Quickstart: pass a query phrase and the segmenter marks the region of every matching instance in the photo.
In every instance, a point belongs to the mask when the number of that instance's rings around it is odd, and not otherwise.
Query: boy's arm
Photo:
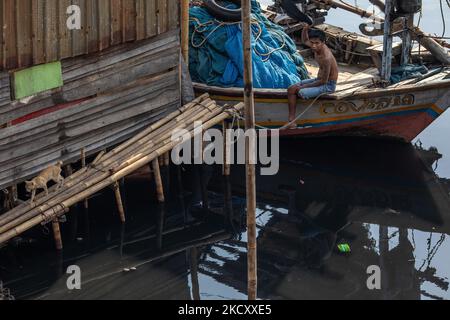
[[[302,32],[302,43],[310,47],[311,45],[309,39],[308,33],[309,29],[310,28],[308,24],[305,23]]]

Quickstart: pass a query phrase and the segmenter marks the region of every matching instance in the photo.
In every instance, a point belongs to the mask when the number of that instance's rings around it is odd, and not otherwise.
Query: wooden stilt
[[[4,196],[4,206],[7,212],[8,211],[14,209],[16,205],[18,198],[17,184],[12,186],[6,189]]]
[[[58,218],[55,218],[52,222],[52,226],[55,243],[56,249],[58,250],[62,250],[63,248],[62,238],[61,234],[59,221]]]
[[[159,161],[157,157],[156,159],[152,161],[152,167],[153,169],[155,182],[156,186],[157,198],[160,203],[164,203],[165,201],[164,190],[161,175],[159,163]]]
[[[121,222],[124,223],[126,222],[125,212],[124,210],[120,189],[118,182],[115,182],[115,184],[113,186],[118,211]]]
[[[168,152],[164,154],[164,165],[166,166],[170,166],[170,153]]]
[[[382,60],[382,66],[381,77],[385,84],[389,84],[390,82],[392,66],[392,48],[393,44],[392,27],[392,15],[393,11],[392,0],[385,0],[385,13],[384,34],[384,38]]]
[[[69,164],[67,165],[66,165],[64,169],[66,178],[72,175],[73,173],[73,169],[71,165]]]
[[[122,202],[124,209],[125,212],[127,212],[127,207],[126,194],[126,186],[125,184],[126,180],[124,176],[121,180],[120,178],[119,184],[122,197]]]
[[[247,217],[248,251],[248,300],[256,300],[257,296],[257,253],[256,230],[256,167],[250,161],[254,153],[255,143],[254,138],[246,137],[246,163]],[[255,130],[254,95],[253,90],[252,67],[251,24],[251,4],[250,0],[241,0],[243,28],[242,29],[243,33],[244,61],[244,85],[245,125],[245,130]]]
[[[231,152],[230,135],[231,123],[224,121],[222,127],[223,125],[223,133],[224,141],[223,152],[224,158],[223,163],[223,175],[228,177],[231,173],[231,161],[230,156],[231,158]]]
[[[81,151],[81,162],[82,168],[85,168],[86,166],[86,152],[85,148],[82,148]],[[89,205],[88,200],[88,198],[85,198],[83,202],[83,205],[86,210],[88,210]]]
[[[189,62],[189,39],[190,41],[189,34],[189,0],[181,0],[181,37],[182,53],[184,60],[187,65]]]
[[[196,247],[194,247],[190,249],[190,269],[192,285],[192,297],[194,301],[198,301],[201,300],[200,293],[199,283],[198,272],[198,251]]]
[[[160,155],[158,159],[160,167],[163,167],[165,165],[164,160],[164,155],[161,155],[161,157]]]

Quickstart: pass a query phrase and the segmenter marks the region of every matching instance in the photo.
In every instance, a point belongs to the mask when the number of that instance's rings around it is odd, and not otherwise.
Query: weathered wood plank
[[[58,11],[57,16],[58,22],[57,24],[59,37],[58,40],[58,55],[60,59],[63,59],[71,56],[72,48],[71,35],[71,31],[67,27],[67,16],[66,12],[67,8],[71,5],[71,0],[58,0]]]
[[[32,59],[31,50],[32,46],[31,42],[32,34],[30,24],[26,24],[20,23],[21,19],[20,17],[16,17],[17,29],[17,39],[18,61],[19,66],[32,64]],[[17,10],[16,14],[20,14],[24,15],[27,19],[31,19],[31,9],[30,0],[24,0],[20,1],[17,1]]]
[[[99,50],[99,19],[98,4],[98,0],[86,0],[86,41],[87,41],[86,45],[88,53],[95,52]]]
[[[72,4],[79,6],[82,14],[81,20],[82,18],[81,30],[72,30],[72,51],[73,49],[72,56],[82,55],[88,53],[87,40],[87,29],[86,31],[87,23],[87,11],[86,0],[72,0]]]
[[[123,22],[123,38],[125,42],[136,40],[136,0],[122,0],[122,13],[121,11]]]
[[[146,37],[145,12],[145,2],[149,0],[136,0],[136,40],[141,40],[145,38]]]
[[[24,123],[4,129],[0,131],[0,150],[5,150],[3,146],[8,145],[17,141],[24,143],[30,143],[26,138],[35,136],[42,132],[48,132],[51,128],[50,124],[57,124],[61,122],[68,123],[77,119],[87,118],[89,122],[95,114],[100,113],[105,110],[111,109],[115,106],[125,103],[154,92],[160,90],[166,86],[170,87],[177,81],[178,73],[176,69],[174,71],[155,77],[141,83],[141,85],[130,84],[131,87],[118,87],[110,93],[89,100],[75,105],[71,107],[49,114],[44,117],[35,118]]]
[[[157,29],[158,22],[157,17],[157,0],[148,0],[145,2],[146,20],[146,36],[149,37],[156,35],[158,30]]]
[[[103,50],[109,47],[111,38],[111,30],[110,23],[111,15],[110,0],[98,0],[98,11],[100,15],[99,18],[99,50]]]
[[[121,122],[107,128],[107,130],[93,131],[87,135],[66,141],[64,145],[54,146],[48,149],[44,149],[37,153],[35,153],[26,161],[11,168],[15,173],[16,177],[18,177],[17,172],[24,170],[35,170],[34,168],[53,159],[62,159],[66,160],[69,154],[73,152],[75,156],[79,156],[79,150],[84,147],[89,148],[89,146],[97,141],[104,140],[104,139],[117,140],[119,135],[114,132],[126,130],[132,131],[141,129],[143,124],[147,125],[158,120],[163,117],[167,110],[173,110],[178,104],[178,102],[172,105],[166,105],[142,115],[139,117],[126,119]],[[1,179],[10,175],[7,172]],[[34,172],[39,172],[38,169]]]
[[[58,50],[59,45],[58,36],[58,28],[57,24],[58,22],[57,11],[57,7],[60,0],[45,0],[45,12],[44,10],[45,17],[44,21],[45,29],[45,61],[48,62],[55,61],[59,59]]]
[[[30,113],[47,108],[55,104],[55,98],[61,102],[77,100],[83,98],[106,91],[119,85],[175,67],[179,62],[177,58],[177,49],[179,45],[178,37],[170,37],[165,39],[161,36],[156,42],[146,43],[133,49],[121,56],[113,53],[110,57],[104,56],[100,61],[94,57],[87,59],[87,65],[67,72],[63,63],[63,78],[65,85],[60,91],[56,92],[52,91],[40,94],[28,99],[26,105],[17,100],[6,106],[0,106],[0,124],[13,120]]]
[[[3,0],[3,7],[4,11],[3,16],[4,21],[3,25],[3,29],[4,47],[5,45],[4,54],[4,62],[5,68],[16,68],[18,65],[16,57],[17,57],[17,44],[16,40],[17,34],[16,9],[16,0]]]
[[[4,5],[3,1],[0,1],[0,69],[0,70],[4,69],[1,67],[3,65],[5,65],[4,56],[4,51],[6,48],[6,46],[4,44],[4,16],[5,14]]]
[[[45,34],[44,25],[45,21],[44,16],[44,0],[33,0],[32,3],[32,19],[31,17],[33,33],[32,42],[33,64],[40,64],[45,62]]]
[[[23,172],[29,170],[34,170],[35,167],[42,163],[52,159],[64,158],[71,153],[79,153],[82,148],[86,148],[97,141],[107,139],[117,139],[117,131],[128,130],[133,130],[140,122],[149,123],[161,118],[164,110],[173,110],[178,102],[170,104],[165,104],[155,109],[134,117],[124,118],[117,122],[97,130],[90,130],[88,133],[74,137],[68,138],[63,141],[46,146],[46,148],[42,148],[35,152],[28,154],[26,157],[18,158],[15,164],[6,163],[0,172],[0,179],[6,179],[13,171],[16,178],[19,177],[18,172]]]
[[[161,113],[154,117],[150,114],[145,115],[138,121],[134,120],[131,125],[121,128],[115,129],[106,136],[105,137],[99,134],[97,134],[95,139],[85,140],[83,144],[74,145],[69,149],[65,150],[65,154],[61,154],[61,148],[56,152],[42,158],[42,156],[37,154],[33,164],[32,163],[29,169],[21,168],[17,167],[5,177],[0,177],[0,189],[10,185],[22,182],[26,179],[33,177],[49,165],[53,164],[57,161],[61,159],[67,162],[77,161],[79,158],[79,152],[81,148],[85,148],[87,153],[90,154],[96,153],[103,149],[117,144],[126,140],[150,124],[162,118],[163,114]],[[167,105],[162,107],[172,111],[178,104],[178,103],[173,105]]]

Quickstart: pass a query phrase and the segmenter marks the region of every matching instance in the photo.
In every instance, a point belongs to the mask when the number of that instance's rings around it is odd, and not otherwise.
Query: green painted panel
[[[36,66],[15,72],[13,76],[14,86],[14,95],[15,99],[19,99],[52,89],[60,87],[63,85],[61,62],[55,62]]]

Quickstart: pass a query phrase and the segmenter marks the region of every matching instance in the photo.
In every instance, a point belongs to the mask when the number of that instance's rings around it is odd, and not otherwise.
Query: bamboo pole
[[[182,54],[186,65],[189,65],[189,11],[189,0],[181,0],[181,36]]]
[[[164,190],[161,175],[158,157],[152,161],[152,166],[154,174],[155,183],[156,187],[157,198],[160,203],[165,203]]]
[[[168,152],[164,154],[164,166],[169,167],[170,165],[170,152]]]
[[[142,154],[139,158],[118,169],[103,173],[98,177],[82,184],[76,187],[72,188],[71,192],[57,199],[57,202],[50,206],[47,204],[38,209],[37,214],[27,217],[26,221],[17,222],[5,232],[0,233],[0,243],[4,242],[16,236],[51,217],[57,216],[66,210],[71,206],[77,203],[90,195],[103,189],[120,179],[126,176],[150,162],[160,155],[171,150],[177,145],[183,141],[181,136],[177,141],[176,139],[161,142],[159,149],[146,154]],[[222,112],[212,118],[209,116],[203,117],[205,130],[206,130],[221,122],[230,116],[229,112]],[[192,122],[189,134],[191,138],[195,135],[194,126]],[[234,107],[238,111],[243,108],[243,104],[239,104]]]
[[[67,177],[72,175],[73,173],[73,169],[71,165],[72,164],[67,164],[69,165],[66,165],[64,169],[66,170],[64,170],[65,172],[65,176]]]
[[[56,249],[59,251],[63,249],[62,238],[61,234],[60,225],[57,217],[55,217],[52,222],[52,226],[55,243]]]
[[[257,259],[256,226],[256,188],[255,165],[251,163],[251,157],[253,157],[255,145],[254,137],[251,135],[246,137],[246,174],[247,206],[248,262],[248,300],[256,300],[257,296]],[[253,87],[252,68],[251,26],[251,4],[250,0],[241,0],[242,7],[243,35],[243,44],[244,50],[243,54],[244,60],[244,85],[245,123],[246,130],[254,130],[255,126],[254,99]]]
[[[97,175],[101,172],[109,170],[113,167],[118,165],[123,158],[129,157],[133,150],[138,150],[141,154],[154,144],[148,142],[155,137],[163,138],[167,137],[167,128],[163,126],[168,123],[168,119],[163,119],[123,144],[119,146],[106,155],[103,152],[99,154],[93,164],[96,170],[91,173],[86,167],[77,172],[65,180],[65,188],[72,187],[87,179],[90,174]],[[198,119],[209,113],[214,117],[217,113],[217,109],[212,101],[204,95],[200,97],[171,115],[176,117],[171,119],[177,124],[179,129],[185,128],[185,118],[193,115],[193,120]],[[27,218],[24,214],[29,211],[42,211],[46,210],[45,205],[52,205],[50,200],[62,194],[65,190],[54,191],[54,188],[50,188],[51,192],[48,196],[38,196],[35,202],[35,208],[30,208],[30,205],[25,204],[17,208],[14,211],[0,217],[0,226],[3,226],[18,217]],[[195,107],[191,109],[185,108],[190,105]],[[206,102],[206,105],[201,105],[200,102]],[[101,158],[104,163],[98,163]],[[0,234],[4,229],[0,227]],[[142,146],[145,146],[143,151]]]
[[[114,195],[115,194],[116,203],[120,219],[122,223],[125,223],[126,221],[125,211],[123,205],[122,198],[119,185],[117,181],[113,184]]]
[[[167,140],[160,141],[159,144],[147,143],[143,150],[142,148],[139,154],[123,162],[119,166],[119,162],[114,163],[119,167],[114,168],[110,166],[107,171],[100,166],[96,168],[95,173],[91,178],[92,180],[85,182],[77,181],[72,184],[74,188],[62,193],[70,193],[74,194],[82,191],[92,185],[99,182],[108,176],[109,172],[117,172],[137,161],[150,152],[150,153],[167,144],[171,142],[171,136],[173,128],[172,127],[167,129],[161,128],[165,130],[162,135],[157,130],[153,133],[160,138],[164,138]],[[57,204],[62,199],[55,197],[50,200],[47,200],[42,206],[34,208],[30,213],[20,215],[17,217],[19,222],[23,222],[37,214],[46,210]],[[209,118],[210,115],[214,116],[220,113],[220,108],[210,113],[209,109],[195,114],[192,119],[193,122],[198,119],[204,121]],[[0,224],[0,234],[13,226],[18,224],[17,220],[12,226],[11,223],[4,225]],[[186,123],[182,121],[180,128],[186,128]],[[69,195],[65,195],[63,199],[69,198]],[[194,125],[190,123],[191,129],[193,129]],[[66,183],[65,186],[68,187],[70,183]],[[139,144],[140,140],[134,144]],[[16,211],[15,215],[17,215]]]

